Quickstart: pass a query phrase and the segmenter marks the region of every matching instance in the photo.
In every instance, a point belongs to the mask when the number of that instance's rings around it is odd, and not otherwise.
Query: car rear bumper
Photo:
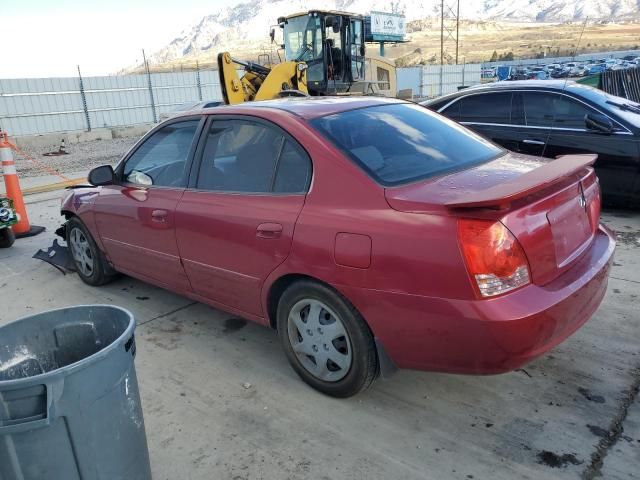
[[[605,295],[615,247],[614,235],[601,226],[596,234],[593,245],[580,261],[560,277],[543,286],[531,285],[497,298],[482,300],[457,300],[426,297],[394,292],[368,290],[341,286],[340,290],[350,299],[367,320],[377,339],[381,342],[392,361],[400,368],[470,374],[494,374],[513,370],[542,354],[560,343],[576,331],[593,315]]]

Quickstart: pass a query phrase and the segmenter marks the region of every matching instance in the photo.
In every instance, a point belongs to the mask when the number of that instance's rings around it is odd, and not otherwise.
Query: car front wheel
[[[82,281],[87,284],[93,286],[99,286],[108,283],[115,277],[106,273],[104,266],[106,262],[102,253],[97,246],[94,240],[82,222],[77,217],[72,217],[67,223],[67,243],[73,258],[77,272]]]
[[[362,316],[343,296],[324,285],[310,281],[299,281],[290,286],[283,294],[279,301],[277,316],[279,336],[288,359],[294,369],[301,378],[312,387],[328,395],[339,397],[348,397],[354,395],[370,386],[378,373],[378,364],[373,337]]]

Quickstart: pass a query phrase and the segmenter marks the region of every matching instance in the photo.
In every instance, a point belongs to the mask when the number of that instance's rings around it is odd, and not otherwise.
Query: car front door
[[[637,140],[628,130],[613,119],[614,131],[609,134],[586,128],[585,114],[603,114],[591,106],[562,93],[535,91],[525,91],[515,97],[514,108],[518,108],[521,97],[523,120],[522,136],[517,151],[533,155],[555,158],[561,155],[587,153],[597,153],[598,157],[595,167],[606,200],[615,197],[626,197],[632,192],[638,175],[639,167],[639,156]]]
[[[102,187],[93,209],[98,232],[108,258],[119,271],[176,291],[189,290],[189,283],[179,257],[175,233],[175,208],[185,189],[201,120],[197,117],[173,122],[156,130],[132,151],[116,169],[118,184]]]
[[[311,176],[311,159],[293,138],[271,123],[250,117],[218,119],[214,116],[207,126],[198,150],[200,161],[197,175],[180,200],[176,212],[176,224],[178,244],[182,260],[194,292],[205,301],[223,307],[227,307],[259,317],[265,316],[261,306],[261,286],[268,275],[287,258],[291,247],[295,223],[304,203]]]

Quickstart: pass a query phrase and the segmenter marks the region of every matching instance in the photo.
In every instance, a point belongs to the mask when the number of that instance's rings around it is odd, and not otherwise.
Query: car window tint
[[[560,128],[574,128],[585,129],[585,124],[584,118],[587,113],[593,112],[590,108],[583,104],[566,96],[552,93],[538,92],[523,92],[524,109],[526,125],[531,126],[541,126],[548,127],[552,126]]]
[[[286,139],[281,155],[278,161],[273,191],[277,193],[303,193],[307,191],[311,177],[311,162],[305,151],[291,140]]]
[[[522,95],[522,92],[514,92],[512,98],[511,107],[512,105],[511,114],[511,125],[525,125],[524,111]]]
[[[460,102],[456,101],[450,105],[441,112],[440,113],[451,119],[456,121],[460,121]]]
[[[214,121],[211,125],[206,141],[196,187],[200,189],[233,192],[266,193],[274,191],[280,193],[294,193],[306,191],[311,172],[310,161],[302,149],[284,136],[279,130],[255,122],[240,120]]]
[[[381,184],[389,186],[396,185],[431,176],[461,169],[488,161],[500,155],[503,150],[469,130],[423,107],[405,103],[355,109],[312,120],[313,126],[337,145],[359,166]]]
[[[125,182],[143,185],[178,187],[184,187],[186,183],[186,171],[188,155],[200,120],[190,120],[170,124],[157,131],[142,144],[127,160],[124,166],[123,177]]]
[[[497,92],[495,93],[490,93],[470,95],[462,98],[458,101],[460,110],[459,117],[459,122],[470,122],[487,123],[510,124],[511,104],[511,98],[512,94],[509,92]]]

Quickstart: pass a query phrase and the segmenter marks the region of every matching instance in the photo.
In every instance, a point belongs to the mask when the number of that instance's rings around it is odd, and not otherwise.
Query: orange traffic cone
[[[11,199],[18,216],[18,222],[12,228],[17,238],[36,235],[44,231],[44,227],[32,226],[29,222],[23,197],[18,178],[14,161],[11,142],[10,143],[6,132],[0,132],[0,161],[2,165],[3,175],[7,197]]]

